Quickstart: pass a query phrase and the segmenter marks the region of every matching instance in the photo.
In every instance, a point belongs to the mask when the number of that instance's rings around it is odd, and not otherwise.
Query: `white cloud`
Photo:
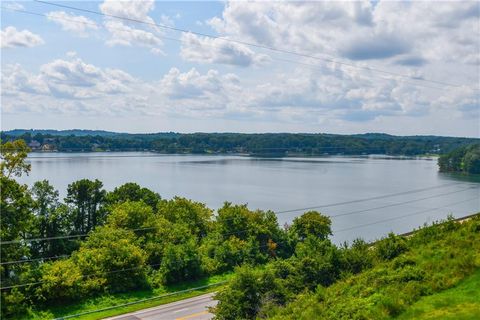
[[[219,39],[205,37],[201,37],[191,33],[183,33],[182,38],[181,55],[184,60],[205,63],[213,63],[228,64],[246,67],[255,64],[261,64],[269,61],[269,56],[262,54],[257,54],[245,45]]]
[[[24,10],[25,8],[21,3],[9,1],[6,1],[2,4],[7,8],[13,10]]]
[[[107,45],[112,46],[118,45],[131,46],[137,45],[154,49],[150,51],[155,54],[161,54],[162,50],[159,47],[163,44],[159,36],[162,35],[161,29],[154,25],[155,21],[148,15],[154,8],[154,0],[129,1],[105,0],[99,7],[102,13],[113,16],[126,18],[146,22],[144,25],[126,20],[123,20],[107,16],[104,21],[104,25],[111,35],[111,39],[107,40]],[[162,14],[162,22],[173,23],[168,16]],[[140,25],[144,29],[139,29]]]
[[[1,48],[27,47],[33,47],[44,44],[44,40],[40,36],[33,33],[27,30],[20,31],[16,29],[16,28],[12,26],[8,26],[3,30],[1,32]]]
[[[107,41],[107,45],[113,46],[118,45],[123,45],[127,46],[138,45],[149,47],[153,47],[161,45],[162,41],[156,36],[152,33],[143,30],[130,27],[126,25],[121,22],[113,20],[105,21],[105,26],[110,33],[112,37]]]
[[[210,19],[206,22],[222,36],[230,38],[331,59],[345,61],[351,60],[360,65],[365,61],[372,65],[400,73],[405,73],[412,68],[425,68],[425,76],[429,78],[440,77],[447,81],[456,67],[452,64],[480,64],[480,47],[478,35],[480,16],[480,8],[477,3],[468,1],[450,2],[403,2],[381,1],[374,3],[369,1],[353,2],[288,2],[270,1],[252,2],[232,1],[227,2],[221,16]],[[429,67],[431,63],[448,64],[442,67],[437,64],[434,69]],[[469,77],[474,73],[470,70]],[[469,79],[462,82],[467,83]]]
[[[40,72],[36,74],[28,72],[19,65],[7,65],[2,71],[2,111],[9,114],[16,114],[24,112],[39,114],[60,115],[64,114],[75,115],[98,116],[102,115],[115,116],[134,114],[140,115],[145,114],[147,105],[145,95],[148,85],[134,78],[130,74],[118,69],[103,69],[85,62],[78,58],[74,57],[69,60],[58,59],[40,66]]]
[[[70,31],[74,33],[79,36],[84,37],[87,35],[87,30],[91,29],[92,30],[97,30],[98,26],[96,22],[83,16],[78,16],[69,14],[63,11],[54,11],[47,14],[47,19],[61,25],[63,30]]]
[[[233,74],[222,75],[216,70],[209,70],[206,74],[202,75],[194,68],[187,72],[183,73],[177,68],[171,68],[169,72],[164,76],[160,82],[160,87],[165,96],[173,100],[191,99],[195,100],[200,99],[210,99],[214,97],[226,96],[231,91],[230,89],[237,87],[239,81],[238,77]]]

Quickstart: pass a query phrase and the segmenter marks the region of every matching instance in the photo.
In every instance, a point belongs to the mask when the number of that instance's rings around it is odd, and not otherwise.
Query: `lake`
[[[217,155],[163,155],[145,152],[98,153],[31,153],[28,159],[32,166],[31,175],[20,178],[21,182],[31,185],[36,181],[46,179],[58,189],[62,198],[65,196],[67,184],[83,178],[100,179],[108,191],[126,182],[134,182],[157,192],[164,198],[179,196],[205,203],[212,209],[217,209],[226,201],[238,204],[247,203],[251,209],[269,209],[275,211],[281,226],[306,210],[296,210],[311,207],[332,217],[335,242],[349,241],[359,236],[370,241],[391,232],[404,233],[424,224],[444,218],[449,214],[459,217],[480,211],[480,177],[466,177],[439,173],[435,158],[410,159],[377,156],[361,157],[270,158],[258,158],[243,156]]]

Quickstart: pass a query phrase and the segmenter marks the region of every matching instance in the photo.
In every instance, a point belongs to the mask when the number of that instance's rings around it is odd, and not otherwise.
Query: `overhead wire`
[[[365,224],[359,225],[352,227],[332,231],[335,233],[343,232],[372,225],[404,218],[448,207],[462,203],[474,200],[478,200],[478,197],[475,197],[464,200],[451,203],[445,205],[414,212],[409,214]],[[153,267],[162,265],[160,263],[153,264],[149,264],[136,267],[93,273],[92,274],[82,275],[80,278],[84,279],[85,278],[97,276],[103,276],[109,274],[124,272],[144,269],[148,267]],[[27,283],[5,286],[0,287],[0,290],[4,290],[35,285],[41,284],[49,281],[47,280],[41,280]],[[279,245],[288,244],[288,240],[276,243],[268,243],[264,245],[257,246],[256,248],[266,248],[274,246],[275,250]]]
[[[452,183],[439,186],[418,189],[391,194],[376,197],[352,200],[353,201],[333,203],[314,207],[309,207],[309,209],[316,208],[333,207],[348,204],[368,201],[409,194],[426,191],[434,189],[443,188],[461,184],[462,183]],[[17,244],[44,241],[78,238],[89,236],[89,233],[83,233],[85,234],[70,235],[51,237],[19,239],[0,242],[1,245]],[[416,199],[378,207],[345,213],[340,215],[346,215],[375,210],[390,206],[396,206],[417,201],[420,201],[441,196],[457,193],[476,188],[477,187],[469,187],[463,189],[422,198],[420,199]],[[134,232],[152,230],[158,228],[156,227],[148,227],[132,229],[126,229]],[[224,234],[219,234],[222,236],[245,232],[250,230],[241,230]],[[284,211],[280,211],[272,212],[276,215],[287,212],[292,212],[292,210],[286,210]],[[232,218],[219,220],[222,222],[233,221],[236,217]],[[292,209],[295,211],[303,211],[304,209]]]
[[[106,274],[111,274],[129,271],[139,270],[144,269],[148,267],[156,267],[161,265],[163,263],[156,263],[143,265],[137,267],[118,269],[119,270],[101,271],[81,276],[80,278],[82,279],[90,277],[108,275]],[[40,280],[42,281],[37,281],[26,283],[0,287],[0,290],[3,290],[16,288],[23,287],[40,284],[47,282],[49,280]],[[275,246],[275,249],[279,245],[288,243],[288,241],[283,241],[276,243],[268,243],[264,245],[260,245],[255,247],[255,249],[260,248],[267,248]],[[251,247],[240,251],[251,251]],[[179,259],[176,261],[184,261]]]
[[[437,90],[445,90],[441,87],[429,86],[421,83],[415,82],[409,82],[404,79],[397,79],[380,76],[376,74],[370,74],[377,78],[388,81],[400,81],[409,84]],[[305,67],[315,68],[317,70],[321,70],[318,65],[297,61],[281,58],[269,56],[270,59],[275,61],[286,62],[292,64],[296,64]],[[21,9],[17,9],[2,7],[4,9],[16,12],[34,15],[48,18],[48,15],[25,10]],[[79,21],[63,17],[57,17],[54,19],[58,20],[67,21],[79,24],[90,25],[98,27],[97,23],[92,23],[85,21]],[[156,34],[155,36],[159,38],[171,41],[177,41],[175,42],[185,43],[186,41],[182,39],[174,38]],[[122,31],[120,32],[134,33],[134,30],[116,28],[114,27],[110,27],[108,29]],[[211,44],[207,44],[197,45],[200,47],[204,46],[216,48],[221,49],[222,47],[216,45],[209,43]],[[411,78],[414,80],[420,80],[417,78]],[[392,77],[395,74],[391,74]]]
[[[306,58],[314,59],[365,70],[375,72],[396,76],[417,81],[427,82],[439,84],[446,86],[457,87],[461,87],[461,85],[440,81],[416,77],[389,71],[355,64],[337,60],[330,58],[325,58],[302,53],[294,51],[281,49],[269,46],[248,42],[233,39],[185,29],[158,23],[110,14],[88,9],[81,8],[73,6],[55,3],[47,1],[37,0],[33,0],[36,2],[49,5],[97,15],[132,22],[159,27],[165,29],[186,33],[189,33],[205,37],[249,46],[268,50],[286,54],[294,55]]]
[[[434,208],[430,208],[423,210],[418,211],[404,215],[386,219],[380,220],[373,222],[364,224],[342,229],[334,230],[332,231],[334,234],[337,233],[348,231],[373,225],[396,220],[421,214],[424,213],[433,211],[441,209],[463,203],[475,200],[479,201],[479,196],[460,201],[451,203],[443,206],[439,206]]]

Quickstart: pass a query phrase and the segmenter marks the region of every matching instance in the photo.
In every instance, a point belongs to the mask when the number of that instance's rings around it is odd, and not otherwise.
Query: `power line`
[[[70,257],[70,255],[58,255],[56,256],[46,257],[30,259],[24,259],[13,261],[1,262],[0,265],[6,265],[23,263],[28,262],[33,262],[40,261],[57,259]]]
[[[397,196],[421,192],[436,189],[448,187],[458,185],[462,183],[451,183],[438,186],[431,187],[412,190],[368,198],[358,199],[349,201],[333,203],[329,204],[312,207],[272,212],[276,215],[284,213],[308,210],[317,208],[321,208],[338,206],[355,203],[363,202]],[[51,237],[35,238],[31,238],[14,240],[4,241],[0,242],[0,245],[16,244],[42,241],[46,241],[64,239],[80,238],[90,235],[87,233],[83,234],[61,236]],[[126,229],[133,232],[138,231],[152,230],[158,227],[143,227],[145,228],[130,229]],[[222,222],[230,221],[236,219],[235,218],[224,219],[220,221]],[[470,187],[462,190],[463,192],[469,189],[473,189],[475,187]],[[450,193],[456,193],[460,191],[454,191]],[[394,205],[399,205],[402,203],[398,203]],[[374,210],[378,208],[373,208],[370,210]],[[414,201],[406,201],[408,203]],[[249,230],[241,230],[243,232]],[[362,213],[365,210],[361,210]],[[424,199],[431,198],[428,197]],[[218,220],[218,215],[216,217]],[[444,195],[449,193],[445,193]]]
[[[352,200],[322,205],[318,205],[296,209],[292,209],[280,211],[276,211],[276,214],[287,213],[293,212],[310,210],[314,209],[331,207],[350,204],[368,201],[375,200],[404,195],[425,191],[435,189],[462,184],[460,183],[449,183],[451,184],[446,184],[438,186],[423,188],[406,191],[397,193],[389,194],[378,196],[367,198]]]
[[[317,70],[321,70],[317,65],[286,59],[275,57],[268,57],[271,59],[276,61],[285,62],[293,64],[297,64],[301,66],[306,67],[314,68]],[[46,17],[48,20],[48,15],[29,11],[25,10],[17,9],[2,7],[4,9],[16,12],[28,14],[37,16]],[[84,21],[79,21],[62,17],[56,17],[57,20],[62,20],[84,25],[99,26],[95,23],[91,23]],[[415,82],[409,82],[401,79],[402,82],[413,85],[418,86],[424,87],[437,90],[443,90],[443,88],[437,87],[428,86],[420,83]],[[162,35],[155,35],[156,37],[167,40],[181,43],[185,43],[186,41],[182,39],[175,38],[169,37]],[[108,29],[122,31],[120,32],[135,33],[131,30],[112,27]],[[201,47],[204,46],[222,49],[222,47],[212,44],[203,44],[197,46]],[[380,79],[389,81],[398,79],[387,78],[374,74],[371,75],[375,76]],[[416,80],[420,79],[414,78]]]
[[[163,263],[157,263],[153,264],[148,264],[136,267],[121,269],[104,272],[98,272],[80,276],[81,279],[89,277],[100,276],[111,274],[124,272],[129,271],[140,270],[149,267],[156,267],[161,265]],[[23,287],[40,284],[47,282],[49,280],[42,280],[38,281],[20,284],[8,286],[0,287],[0,290],[12,289],[14,288]],[[289,241],[282,241],[284,242],[272,243],[273,244],[268,243],[264,245],[260,245],[255,247],[255,249],[260,248],[268,248],[274,245],[276,250],[278,245],[286,244]],[[252,249],[250,248],[242,250],[248,253]],[[178,259],[175,261],[184,261],[179,259]]]
[[[333,231],[334,235],[336,233],[352,230],[369,226],[377,224],[396,220],[420,214],[433,211],[444,208],[452,206],[458,204],[474,200],[479,200],[478,196],[473,198],[471,198],[464,200],[452,203],[434,208],[430,208],[425,210],[417,211],[413,213],[392,218],[386,219],[381,220],[356,226],[343,229],[335,230]]]
[[[62,320],[66,319],[75,318],[86,315],[110,310],[137,304],[145,302],[159,299],[171,296],[189,292],[218,286],[227,283],[226,280],[211,284],[193,288],[177,291],[157,296],[133,301],[121,304],[103,308],[93,310],[71,315],[64,316],[60,318],[56,318],[52,320]]]
[[[478,189],[478,187],[467,187],[469,188],[461,189],[456,191],[444,193],[422,198],[390,204],[377,207],[348,212],[334,215],[330,215],[329,217],[333,218],[352,215],[371,211],[401,205],[417,202],[442,196],[458,193],[463,192],[467,190],[474,189]]]
[[[34,0],[37,2],[44,4],[78,11],[127,21],[149,25],[180,32],[193,34],[205,37],[249,46],[292,55],[323,61],[365,70],[396,76],[417,81],[435,83],[447,86],[456,87],[461,87],[461,85],[411,76],[375,68],[362,66],[329,58],[324,58],[294,51],[286,50],[264,45],[247,42],[223,37],[195,31],[184,29],[153,22],[145,21],[137,19],[108,14],[102,12],[66,5],[49,2],[48,1]]]
[[[439,206],[435,208],[431,208],[424,210],[414,212],[409,214],[387,219],[376,221],[372,223],[369,223],[348,228],[333,231],[337,233],[356,229],[381,223],[400,219],[416,215],[423,213],[432,211],[448,207],[458,204],[474,200],[478,200],[478,197],[468,199],[451,203],[443,206]],[[83,275],[81,277],[82,279],[88,277],[117,273],[123,272],[143,269],[147,267],[153,267],[161,265],[161,263],[152,264],[144,265],[137,267],[114,270],[106,272],[98,272],[93,274]],[[47,280],[39,281],[9,286],[1,287],[0,290],[12,289],[14,288],[23,287],[40,284],[47,282]],[[259,246],[255,248],[261,248],[270,247],[274,244],[275,249],[280,245],[288,243],[288,241],[281,242],[271,244],[269,243]]]
[[[66,316],[65,316],[61,318],[54,319],[54,320],[58,320],[70,318],[74,318],[85,315],[100,312],[114,309],[119,308],[152,300],[162,298],[166,296],[169,296],[186,292],[202,289],[207,288],[212,286],[216,286],[227,283],[227,281],[222,281],[217,283],[200,287],[183,290],[154,297],[150,298],[142,299],[134,301],[108,307],[100,309],[97,309],[77,314]]]

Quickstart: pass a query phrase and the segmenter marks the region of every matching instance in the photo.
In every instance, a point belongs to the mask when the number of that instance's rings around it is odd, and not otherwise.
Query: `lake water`
[[[444,218],[449,214],[459,217],[480,211],[480,179],[438,173],[436,159],[404,159],[379,157],[260,158],[237,156],[173,155],[133,152],[114,153],[31,153],[28,158],[32,165],[32,171],[28,177],[22,177],[21,181],[30,185],[39,180],[48,179],[59,191],[64,198],[67,185],[81,178],[100,179],[108,191],[126,182],[134,182],[157,192],[164,198],[180,196],[202,202],[214,209],[221,207],[224,201],[240,204],[247,203],[251,209],[268,209],[278,212],[279,224],[288,223],[304,211],[295,209],[311,207],[332,217],[335,243],[360,237],[371,241],[389,232],[404,233],[424,224]]]

